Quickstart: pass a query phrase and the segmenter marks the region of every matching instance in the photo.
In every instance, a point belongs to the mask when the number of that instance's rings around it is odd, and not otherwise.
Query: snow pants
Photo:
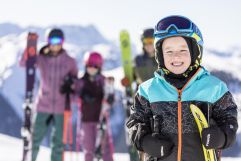
[[[97,127],[98,123],[92,122],[83,122],[82,126],[83,138],[83,144],[85,159],[85,161],[93,161],[94,157],[95,150],[95,146],[97,133]],[[113,145],[112,138],[110,132],[106,132],[102,143],[102,153],[103,161],[113,161]]]
[[[32,161],[36,161],[40,146],[42,141],[48,130],[50,123],[52,123],[53,127],[51,133],[51,161],[62,161],[62,155],[64,148],[63,141],[62,143],[63,131],[63,114],[54,114],[44,113],[38,112],[36,116],[33,128],[32,143]]]

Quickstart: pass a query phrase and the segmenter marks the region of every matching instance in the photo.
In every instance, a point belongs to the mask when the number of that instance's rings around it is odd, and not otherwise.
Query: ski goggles
[[[171,28],[173,28],[175,29],[177,33],[188,33],[193,32],[192,26],[193,26],[192,22],[186,18],[178,16],[171,16],[173,17],[169,17],[165,18],[158,22],[155,29],[155,36],[158,36],[160,34],[165,34],[169,33]]]
[[[143,44],[153,44],[154,42],[154,38],[144,38],[143,40]]]
[[[98,65],[92,64],[88,64],[87,67],[90,68],[94,68],[98,69],[100,67]]]
[[[62,39],[64,38],[56,37],[51,37],[53,38],[49,38],[48,43],[51,45],[62,45],[64,40]]]
[[[167,37],[176,36],[183,36],[190,37],[195,39],[199,45],[203,45],[203,41],[201,33],[196,25],[191,21],[187,18],[180,16],[171,16],[163,19],[158,22],[155,28],[155,34],[154,32],[155,42],[156,42]]]

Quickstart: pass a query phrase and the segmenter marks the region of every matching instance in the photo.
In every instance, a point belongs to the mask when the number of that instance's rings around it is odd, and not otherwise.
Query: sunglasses
[[[53,38],[49,38],[48,43],[51,45],[59,45],[63,44],[63,38],[57,37],[51,37]]]

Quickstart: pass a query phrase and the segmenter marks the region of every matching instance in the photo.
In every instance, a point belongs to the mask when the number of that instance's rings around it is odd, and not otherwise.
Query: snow
[[[24,95],[24,91],[25,71],[18,67],[18,60],[26,45],[26,39],[28,28],[22,29],[13,24],[5,24],[5,26],[0,24],[1,29],[0,34],[0,94],[6,97],[20,118],[24,117],[22,107]],[[117,90],[123,91],[120,81],[124,76],[123,70],[120,66],[120,58],[118,41],[114,43],[107,40],[92,26],[83,27],[71,26],[62,26],[67,33],[66,40],[64,46],[72,57],[76,58],[80,72],[83,72],[84,67],[83,62],[84,53],[88,51],[97,51],[103,54],[105,60],[104,73],[105,76],[115,76],[115,86]],[[204,66],[209,70],[221,70],[232,74],[233,77],[241,81],[241,47],[235,47],[225,51],[219,51],[212,49],[208,49],[204,50],[203,61]],[[7,161],[18,160],[21,158],[22,146],[21,140],[1,135],[0,136],[0,161]],[[34,27],[32,30],[37,31],[40,35],[38,48],[44,45],[44,36],[45,28]],[[239,89],[238,92],[233,93],[234,98],[239,107],[241,107],[241,87],[239,83],[235,88]],[[49,159],[49,148],[42,147],[40,153],[41,158]],[[128,154],[115,154],[116,160],[124,161],[128,160]],[[239,112],[238,119],[240,125],[238,130],[239,136],[237,139],[238,144],[241,145],[241,116]],[[231,161],[241,160],[241,159],[229,158],[222,159],[226,161],[233,160]],[[79,157],[83,159],[83,154],[81,153]],[[15,155],[8,155],[12,153]],[[241,157],[241,152],[239,156]]]
[[[0,134],[0,150],[1,152],[0,157],[0,161],[14,161],[21,160],[22,154],[22,140],[11,137],[4,135]],[[40,149],[38,156],[37,161],[41,161],[45,160],[46,161],[50,161],[50,149],[42,146]],[[84,161],[84,156],[82,152],[76,153],[75,152],[71,153],[67,152],[65,157],[65,161],[74,161],[72,160],[79,161]],[[115,153],[114,156],[114,160],[117,161],[127,161],[129,160],[129,156],[127,154],[123,153]]]
[[[241,79],[241,75],[239,74],[241,69],[241,49],[234,51],[226,51],[221,53],[214,50],[204,50],[203,59],[202,58],[204,66],[211,70],[215,69],[218,70],[227,71],[225,72],[231,73],[235,75],[235,77],[239,78],[240,81]]]
[[[0,134],[0,149],[1,153],[0,157],[0,161],[16,161],[21,159],[22,153],[22,140],[11,137],[4,135]],[[84,161],[84,156],[82,152],[76,153],[75,152],[71,153],[67,152],[65,157],[65,161],[74,161],[72,160],[79,161]],[[46,161],[50,161],[50,149],[45,147],[41,147],[38,156],[37,161],[41,161],[45,160]],[[129,157],[127,153],[115,153],[114,156],[114,160],[117,161],[129,161]],[[241,159],[241,158],[222,158],[222,161],[240,161]]]

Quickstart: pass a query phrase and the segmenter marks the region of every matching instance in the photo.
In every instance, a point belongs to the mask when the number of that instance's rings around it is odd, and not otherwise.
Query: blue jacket
[[[188,161],[205,161],[203,153],[202,146],[198,130],[193,116],[190,110],[190,104],[194,104],[200,108],[208,120],[222,129],[226,136],[226,141],[223,148],[227,148],[235,141],[236,133],[238,127],[237,120],[237,107],[233,100],[232,96],[224,82],[213,76],[206,70],[202,67],[200,67],[193,77],[192,77],[181,90],[177,89],[166,81],[161,70],[155,73],[155,77],[145,82],[140,85],[135,97],[134,104],[132,108],[132,113],[129,120],[136,123],[131,127],[129,126],[130,131],[137,129],[133,127],[140,123],[145,124],[145,126],[150,127],[152,133],[157,132],[163,135],[174,143],[174,147],[171,155],[161,161],[179,161],[183,160]],[[134,144],[138,150],[142,150],[140,139],[140,143]],[[148,161],[155,159],[151,156],[147,156]],[[136,135],[135,131],[129,134]],[[135,136],[130,136],[130,138],[135,138]],[[158,127],[155,125],[158,121]],[[146,136],[150,132],[146,132]],[[158,120],[154,119],[158,118]]]

